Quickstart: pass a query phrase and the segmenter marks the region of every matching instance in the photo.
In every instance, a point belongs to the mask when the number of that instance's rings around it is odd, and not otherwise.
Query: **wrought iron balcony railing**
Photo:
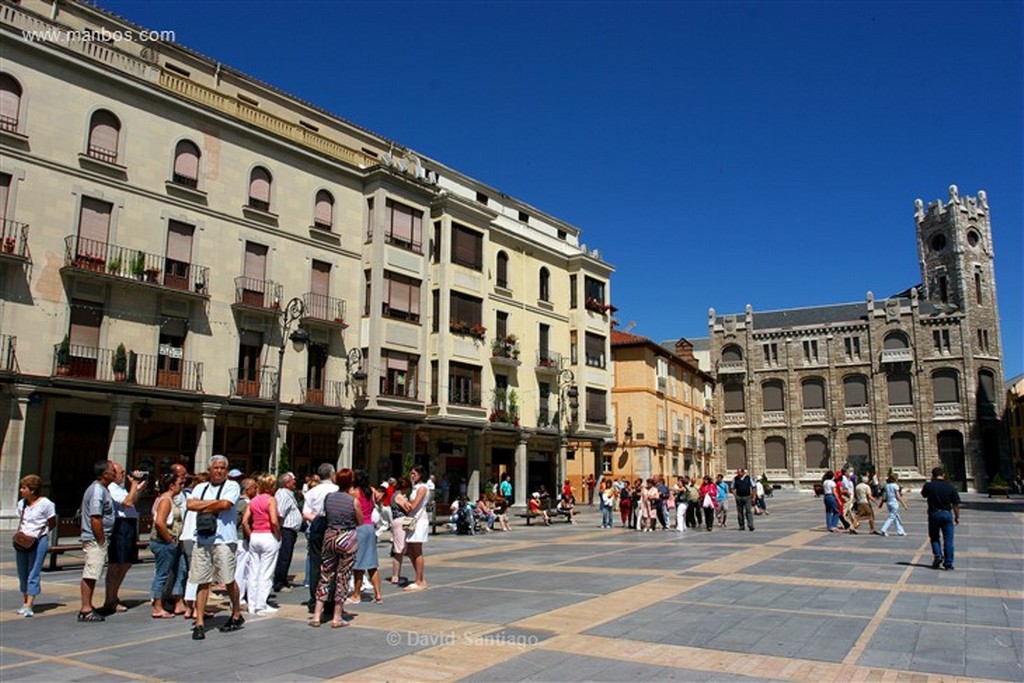
[[[281,284],[270,281],[243,276],[235,277],[235,305],[251,308],[262,309],[269,311],[276,311],[280,309],[283,288]]]
[[[70,235],[65,238],[65,267],[86,271],[109,277],[136,281],[208,297],[209,271],[207,267],[170,258],[164,255],[146,252],[96,240]]]
[[[231,368],[230,372],[230,394],[236,396],[273,400],[277,378],[276,370],[268,368]]]
[[[0,224],[0,251],[4,255],[22,258],[28,258],[29,254],[28,247],[28,240],[29,226],[27,224],[4,218]]]
[[[306,379],[301,379],[300,386],[301,403],[309,405],[317,405],[329,407],[341,407],[344,393],[345,383],[341,381],[327,380],[311,386]]]
[[[346,311],[346,304],[344,300],[326,295],[308,292],[301,297],[304,305],[303,322],[310,321],[332,325],[347,326],[345,317]]]
[[[53,376],[132,384],[142,386],[203,392],[203,363],[185,360],[177,356],[176,352],[181,350],[167,346],[159,355],[143,354],[129,351],[119,359],[116,351],[103,348],[61,343],[54,346]]]

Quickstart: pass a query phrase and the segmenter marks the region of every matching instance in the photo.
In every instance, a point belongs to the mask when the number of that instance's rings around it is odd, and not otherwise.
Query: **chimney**
[[[675,353],[684,360],[693,364],[696,366],[697,362],[693,352],[693,344],[684,338],[680,338],[675,345]]]

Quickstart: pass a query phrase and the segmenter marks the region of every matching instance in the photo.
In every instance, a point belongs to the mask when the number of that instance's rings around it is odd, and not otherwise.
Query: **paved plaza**
[[[9,538],[5,538],[0,565],[0,681],[172,680],[179,681],[450,681],[835,681],[1024,680],[1024,502],[967,494],[957,535],[956,571],[932,571],[922,498],[908,495],[907,537],[825,533],[822,501],[807,494],[777,493],[753,533],[735,528],[652,533],[600,529],[596,508],[584,510],[578,525],[524,526],[518,517],[512,532],[469,537],[438,534],[426,544],[428,590],[409,594],[385,583],[383,603],[351,606],[353,629],[309,628],[302,587],[278,595],[281,611],[273,617],[251,617],[237,633],[210,632],[205,641],[192,641],[186,621],[150,619],[146,598],[153,569],[151,560],[132,569],[120,596],[133,608],[100,624],[77,624],[80,556],[65,556],[58,572],[45,572],[35,618],[25,619],[13,614],[20,600]],[[301,540],[293,566],[301,582],[304,558]],[[390,575],[387,545],[380,545],[383,578]],[[218,626],[227,618],[219,601],[219,615],[207,625]]]

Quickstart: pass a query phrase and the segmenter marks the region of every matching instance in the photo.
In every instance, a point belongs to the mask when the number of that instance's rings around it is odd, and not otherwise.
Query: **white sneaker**
[[[23,616],[27,613],[25,612],[32,611],[27,608],[24,606],[15,611],[19,616]]]
[[[255,613],[257,616],[270,615],[276,614],[279,610],[277,608],[270,606],[266,607],[256,611]]]

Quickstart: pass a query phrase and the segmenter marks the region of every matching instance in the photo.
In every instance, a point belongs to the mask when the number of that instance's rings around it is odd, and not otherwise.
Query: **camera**
[[[137,471],[132,472],[131,478],[137,481],[142,482],[148,482],[152,473],[149,471],[135,470]]]

